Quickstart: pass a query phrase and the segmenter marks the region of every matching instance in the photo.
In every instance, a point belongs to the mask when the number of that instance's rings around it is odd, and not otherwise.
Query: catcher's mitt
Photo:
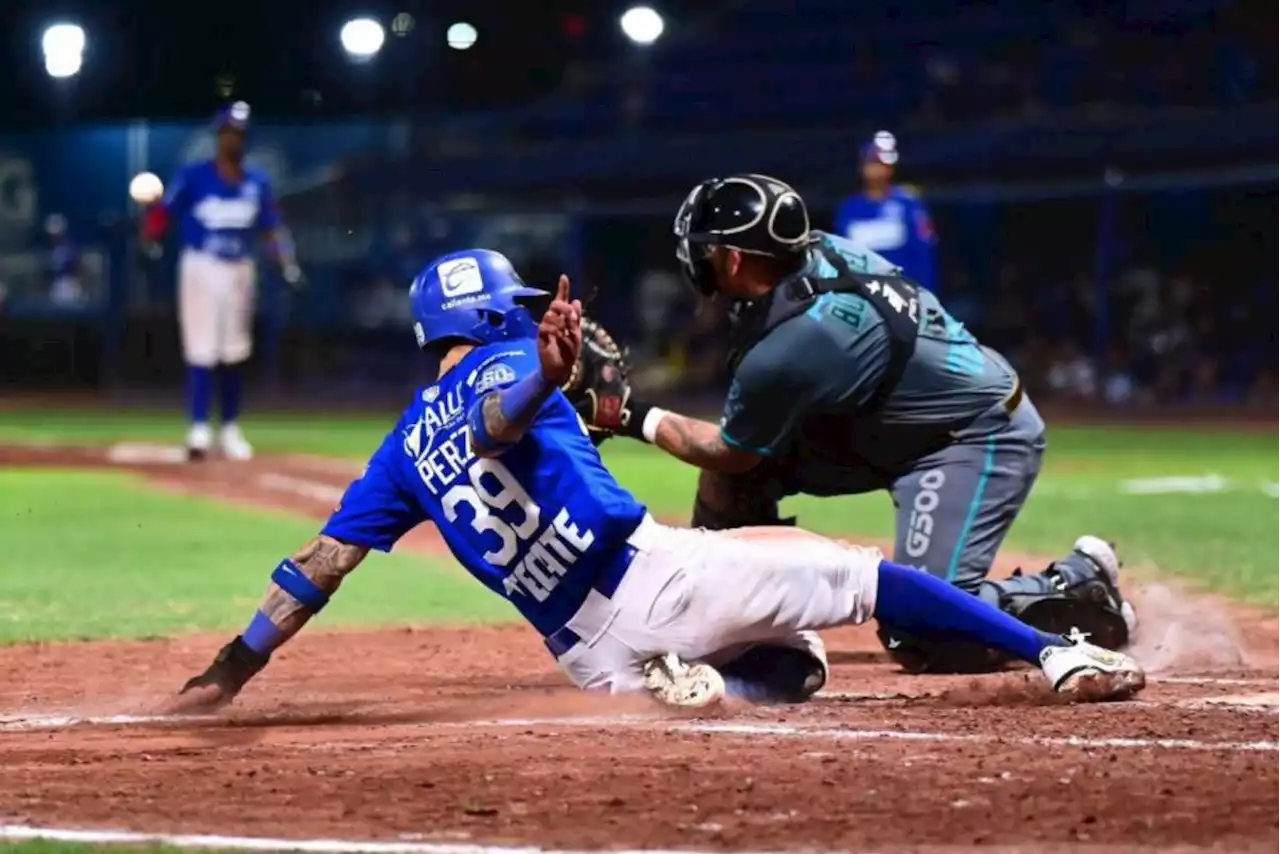
[[[629,419],[630,413],[627,407],[631,392],[628,378],[629,368],[626,354],[602,325],[584,316],[582,320],[583,345],[569,379],[561,388],[587,425],[591,439],[597,446],[621,428]]]

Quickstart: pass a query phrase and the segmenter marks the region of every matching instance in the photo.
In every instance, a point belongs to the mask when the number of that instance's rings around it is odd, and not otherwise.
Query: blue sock
[[[213,369],[209,367],[188,366],[187,373],[187,383],[188,409],[191,422],[201,424],[208,423],[209,419],[210,400],[212,395],[213,377]]]
[[[223,365],[219,370],[219,382],[221,418],[223,424],[235,422],[239,417],[243,385],[243,378],[241,369],[239,365]]]
[[[924,571],[883,561],[879,565],[877,598],[874,617],[891,626],[924,638],[946,639],[951,638],[982,642],[1036,664],[1044,647],[1065,645],[1066,641],[1058,636],[1035,629],[978,598]]]

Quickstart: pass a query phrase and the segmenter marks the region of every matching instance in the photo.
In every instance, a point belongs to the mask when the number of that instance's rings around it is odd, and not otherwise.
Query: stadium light
[[[83,28],[76,24],[61,23],[48,26],[43,33],[41,42],[46,71],[51,77],[60,79],[72,77],[79,73],[83,64],[83,56],[86,45],[86,35]]]
[[[478,36],[478,31],[472,24],[465,22],[458,22],[453,24],[447,29],[446,38],[449,47],[458,50],[467,50],[476,43]]]
[[[385,41],[385,30],[377,20],[370,18],[356,18],[346,22],[340,32],[340,40],[344,49],[348,55],[357,60],[369,60],[380,51]]]
[[[620,18],[620,25],[623,32],[632,42],[641,45],[649,45],[654,43],[663,33],[665,26],[662,16],[652,8],[647,6],[637,6],[628,9]]]

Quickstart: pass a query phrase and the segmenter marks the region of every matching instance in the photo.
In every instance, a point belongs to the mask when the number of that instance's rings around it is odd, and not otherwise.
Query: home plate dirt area
[[[301,635],[226,714],[188,719],[154,718],[159,702],[208,661],[222,637],[0,647],[0,839],[31,827],[108,829],[315,841],[387,842],[407,852],[480,852],[508,846],[566,849],[961,851],[979,845],[1001,851],[1276,850],[1278,833],[1276,622],[1273,616],[1211,600],[1196,607],[1215,616],[1203,631],[1180,624],[1166,584],[1135,596],[1145,625],[1138,655],[1159,665],[1148,689],[1133,703],[1062,705],[1029,670],[979,677],[907,677],[885,662],[869,629],[831,632],[833,678],[821,698],[800,708],[733,707],[701,720],[665,716],[643,702],[585,695],[568,688],[533,632],[523,627],[398,629]],[[325,460],[264,457],[246,465],[180,465],[71,449],[0,449],[0,465],[127,466],[166,488],[325,515],[359,466]],[[407,546],[439,551],[433,534],[422,530]]]

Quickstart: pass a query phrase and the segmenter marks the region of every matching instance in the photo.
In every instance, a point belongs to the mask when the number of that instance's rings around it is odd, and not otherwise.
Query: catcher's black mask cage
[[[792,187],[772,177],[756,174],[741,174],[703,181],[690,192],[676,215],[673,230],[678,240],[676,255],[686,280],[702,295],[713,296],[718,289],[710,257],[715,246],[726,246],[745,252],[783,258],[803,252],[813,241],[807,209],[803,200]]]

